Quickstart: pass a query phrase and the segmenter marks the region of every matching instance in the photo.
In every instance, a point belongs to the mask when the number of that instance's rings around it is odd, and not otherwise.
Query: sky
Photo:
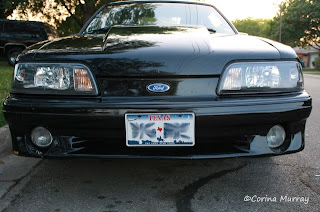
[[[242,19],[244,19],[248,17],[259,18],[272,18],[276,15],[279,10],[279,6],[278,6],[282,0],[206,0],[206,2],[215,5],[219,11],[220,10],[229,20]]]

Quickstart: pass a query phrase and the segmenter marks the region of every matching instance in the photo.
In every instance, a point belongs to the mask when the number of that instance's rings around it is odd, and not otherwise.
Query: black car
[[[1,54],[6,56],[9,64],[14,65],[17,57],[26,47],[44,40],[52,39],[58,37],[55,29],[51,26],[45,23],[40,22],[24,21],[8,20],[0,19],[0,48]]]
[[[5,100],[3,112],[10,128],[14,153],[18,155],[38,157],[94,157],[117,158],[213,158],[260,155],[274,155],[298,152],[305,147],[305,125],[312,108],[311,98],[304,89],[301,67],[296,54],[290,47],[270,40],[239,34],[232,24],[212,5],[200,3],[168,1],[133,1],[112,3],[104,6],[89,20],[78,35],[34,45],[18,57],[10,96]]]

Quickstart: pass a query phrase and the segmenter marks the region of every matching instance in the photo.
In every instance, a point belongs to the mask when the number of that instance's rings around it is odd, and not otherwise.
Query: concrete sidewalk
[[[11,137],[8,125],[5,126],[0,128],[0,154],[6,153],[11,151]]]
[[[21,193],[23,189],[28,183],[32,178],[32,172],[37,165],[41,160],[37,158],[29,158],[16,156],[12,153],[11,138],[9,129],[8,125],[0,128],[0,212],[5,210]]]

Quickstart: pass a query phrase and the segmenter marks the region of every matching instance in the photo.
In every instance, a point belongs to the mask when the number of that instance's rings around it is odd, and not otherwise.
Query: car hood
[[[210,33],[205,27],[162,27],[156,26],[134,27],[118,27],[111,28],[105,35],[81,35],[62,38],[51,41],[38,44],[27,49],[19,58],[20,62],[28,61],[41,62],[39,61],[54,62],[77,62],[86,64],[97,74],[103,76],[114,76],[175,75],[219,75],[227,64],[233,61],[294,59],[297,57],[294,51],[289,47],[273,41],[245,35],[223,35],[216,33]]]

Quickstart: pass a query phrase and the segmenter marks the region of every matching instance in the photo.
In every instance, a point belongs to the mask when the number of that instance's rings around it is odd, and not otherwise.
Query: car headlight
[[[12,86],[12,93],[42,94],[77,95],[94,95],[98,94],[96,85],[91,72],[90,72],[89,68],[81,64],[74,64],[70,63],[66,64],[58,64],[50,63],[46,64],[36,63],[23,63],[15,65],[14,80]]]
[[[271,93],[290,92],[299,91],[303,90],[303,78],[300,63],[292,61],[278,62],[244,62],[234,63],[228,66],[224,72],[221,78],[218,89],[217,93],[221,95],[228,94],[241,94],[264,93]]]

